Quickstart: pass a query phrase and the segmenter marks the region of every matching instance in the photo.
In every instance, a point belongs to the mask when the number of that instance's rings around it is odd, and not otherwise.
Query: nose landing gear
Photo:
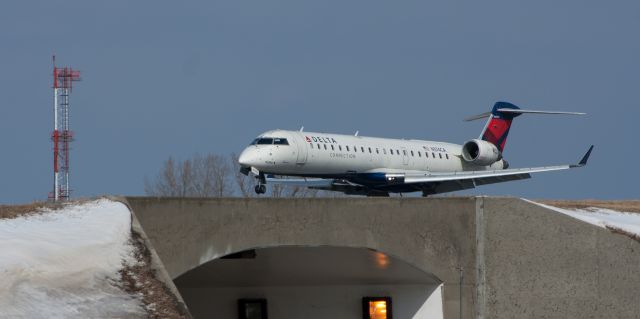
[[[266,179],[264,173],[261,173],[261,172],[255,177],[257,177],[258,183],[255,187],[254,189],[256,193],[258,195],[266,193]]]
[[[258,195],[266,193],[266,185],[262,184],[257,184],[254,189],[256,193]]]

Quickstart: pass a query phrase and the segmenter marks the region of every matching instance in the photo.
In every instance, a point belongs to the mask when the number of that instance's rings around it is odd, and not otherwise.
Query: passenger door
[[[308,147],[307,142],[306,144],[304,138],[301,133],[300,135],[297,135],[295,139],[295,143],[297,148],[297,154],[296,165],[302,166],[303,165],[307,162],[308,151]]]
[[[401,147],[401,153],[402,151],[401,157],[402,155],[402,161],[404,166],[407,166],[409,162],[409,156],[407,149],[405,147]]]

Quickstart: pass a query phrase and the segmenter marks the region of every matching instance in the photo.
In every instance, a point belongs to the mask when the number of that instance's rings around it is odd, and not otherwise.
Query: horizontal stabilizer
[[[533,110],[513,109],[501,108],[496,110],[499,112],[506,113],[524,114],[522,113],[537,114],[557,114],[576,115],[585,115],[586,113],[579,112],[575,112],[553,111],[547,111]]]
[[[577,112],[553,111],[529,110],[525,110],[518,107],[508,102],[496,102],[496,103],[491,111],[468,117],[463,120],[467,121],[471,121],[489,117],[493,115],[493,116],[513,118],[522,114],[546,114],[579,115],[584,115],[587,113]]]
[[[471,116],[464,119],[466,121],[472,121],[488,117],[493,113],[490,111],[488,112],[482,113],[477,115]]]

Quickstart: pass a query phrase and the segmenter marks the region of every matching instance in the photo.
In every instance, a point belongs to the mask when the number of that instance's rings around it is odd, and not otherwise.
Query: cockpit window
[[[283,138],[257,138],[250,144],[253,145],[269,145],[273,144],[278,145],[289,145],[287,139]]]
[[[273,144],[273,138],[258,138],[256,144],[259,145],[264,145]]]
[[[279,145],[289,145],[288,141],[286,140],[288,139],[282,138],[274,138],[274,143],[272,144]]]

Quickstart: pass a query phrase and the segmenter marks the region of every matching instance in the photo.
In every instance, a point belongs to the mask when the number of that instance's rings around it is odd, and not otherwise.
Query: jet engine
[[[488,142],[483,140],[473,139],[465,143],[462,148],[462,156],[464,160],[468,163],[480,166],[484,166],[491,165],[496,162],[502,159],[502,154],[494,144]]]

